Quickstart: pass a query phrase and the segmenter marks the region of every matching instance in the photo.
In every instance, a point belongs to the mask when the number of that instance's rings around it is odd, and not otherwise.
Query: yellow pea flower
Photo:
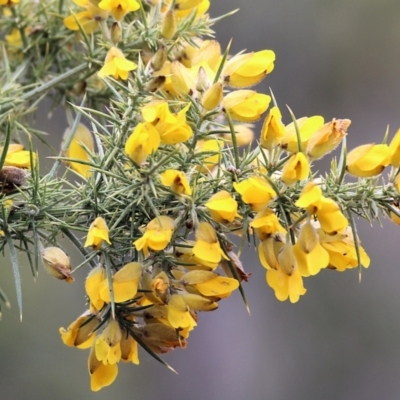
[[[94,152],[94,142],[92,134],[86,126],[80,123],[77,128],[70,144],[67,150],[67,157],[73,159],[80,160],[87,163],[90,159],[90,152]],[[83,177],[88,178],[92,175],[91,166],[77,162],[72,161],[68,161],[69,166]],[[68,135],[68,130],[67,132],[64,136]]]
[[[206,13],[210,5],[210,0],[175,0],[175,11],[177,18],[184,18],[191,14],[195,10],[196,17],[200,17],[202,15]],[[165,3],[167,7],[171,4],[171,0],[166,0]]]
[[[283,182],[287,185],[291,185],[297,182],[305,179],[309,176],[310,170],[309,163],[304,153],[299,153],[293,154],[285,164],[283,168],[281,178]]]
[[[183,65],[178,61],[173,61],[170,66],[171,76],[171,81],[175,91],[182,96],[191,95],[195,89],[196,85],[195,79],[190,70]]]
[[[348,269],[358,267],[357,255],[354,242],[354,239],[350,228],[347,228],[342,234],[330,235],[327,234],[321,230],[319,232],[321,245],[329,253],[329,268],[342,272]],[[370,258],[363,248],[359,243],[360,259],[362,267],[368,268],[370,262]]]
[[[266,275],[266,279],[268,284],[274,291],[276,298],[281,301],[286,301],[289,297],[290,303],[295,303],[299,300],[300,296],[305,294],[306,290],[303,285],[303,281],[302,277],[298,268],[294,269],[290,275],[288,274],[278,265],[278,269],[271,269],[267,270]]]
[[[101,310],[105,304],[104,300],[101,299],[100,294],[100,288],[103,282],[106,277],[105,273],[105,269],[101,266],[97,266],[89,272],[85,282],[85,289],[86,293],[89,298],[90,302],[90,310],[94,313]]]
[[[312,135],[307,144],[307,155],[313,159],[318,159],[329,153],[335,149],[347,134],[347,130],[351,122],[349,119],[338,119],[340,120],[333,119],[332,121],[325,124],[317,131]]]
[[[167,170],[160,174],[160,179],[162,184],[171,188],[172,191],[177,194],[182,194],[191,195],[192,191],[188,182],[186,175],[181,171],[175,170],[169,169],[171,170]]]
[[[264,121],[261,132],[261,146],[266,149],[271,150],[275,148],[280,145],[281,141],[285,134],[285,127],[282,121],[282,116],[280,111],[278,107],[274,106],[269,111]]]
[[[358,177],[372,177],[380,174],[391,161],[391,152],[389,148],[386,144],[368,144],[357,147],[347,154],[347,161],[346,170],[351,174]]]
[[[250,122],[258,120],[267,109],[271,100],[270,96],[250,90],[240,90],[229,93],[225,96],[222,103],[224,111],[229,112],[231,117],[235,120],[243,122]]]
[[[145,231],[142,237],[138,239],[133,243],[138,251],[143,250],[145,256],[148,257],[150,253],[149,254],[149,249],[156,251],[160,251],[165,249],[169,243],[171,239],[173,231],[175,227],[174,222],[170,217],[164,216],[159,216],[161,217],[155,218],[148,223],[145,229]]]
[[[143,119],[147,122],[152,124],[157,130],[160,136],[162,142],[171,145],[187,141],[193,134],[191,127],[186,123],[186,114],[190,107],[190,103],[177,113],[171,113],[169,109],[168,102],[164,101],[154,101],[144,106],[141,111]]]
[[[266,180],[258,176],[254,176],[238,183],[233,183],[234,188],[241,196],[243,202],[250,205],[253,211],[259,211],[265,207],[276,195],[276,193],[274,190]]]
[[[167,318],[170,325],[174,328],[179,330],[186,329],[189,331],[193,330],[197,324],[190,313],[187,305],[184,300],[181,296],[177,294],[173,294],[170,298],[168,302],[167,309]]]
[[[99,70],[98,75],[99,77],[112,76],[116,79],[121,79],[125,80],[128,78],[129,72],[134,70],[138,67],[134,62],[127,60],[121,50],[115,47],[111,47],[106,56],[104,66]]]
[[[226,83],[235,88],[242,88],[252,86],[258,83],[269,73],[274,69],[275,53],[270,50],[265,50],[254,53],[248,53],[236,55],[226,62],[222,74]]]
[[[130,262],[117,271],[112,278],[113,285],[113,289],[114,301],[118,303],[124,302],[133,299],[137,293],[138,286],[139,282],[142,272],[142,265],[136,262]],[[100,288],[99,286],[100,297],[104,302],[109,303],[111,302],[110,295],[110,291],[108,279],[106,277],[101,283]]]
[[[98,336],[94,344],[96,358],[104,364],[115,364],[120,361],[121,357],[121,348],[120,344],[122,337],[122,333],[120,328],[118,322],[114,320],[110,320],[100,336]]]
[[[92,223],[89,228],[87,238],[84,247],[92,246],[95,250],[99,249],[103,241],[105,241],[109,244],[111,244],[109,237],[109,232],[108,227],[105,221],[102,217],[97,217]]]
[[[233,199],[232,195],[228,192],[223,190],[216,193],[204,204],[208,209],[212,218],[217,222],[223,223],[224,222],[232,222],[235,218],[240,216],[237,212],[238,206],[237,202]]]
[[[102,10],[98,7],[90,0],[73,0],[76,4],[85,9],[85,11],[82,11],[64,18],[63,22],[67,29],[74,31],[79,31],[81,26],[83,30],[86,34],[90,34],[94,32],[98,27],[100,22],[106,20],[108,17],[108,11]]]
[[[314,248],[310,252],[305,252],[297,242],[294,246],[294,253],[297,261],[297,265],[300,272],[301,276],[306,277],[315,275],[319,273],[321,269],[326,268],[329,263],[329,254],[319,242],[317,242]]]
[[[272,210],[267,208],[257,213],[254,219],[250,224],[251,227],[255,229],[257,235],[260,240],[264,240],[270,236],[276,234],[277,232],[286,233],[285,228],[281,225],[277,216]]]
[[[321,116],[314,116],[310,117],[304,117],[296,120],[297,128],[298,126],[301,141],[302,149],[305,150],[310,139],[324,124],[324,118]],[[294,121],[285,127],[285,134],[281,140],[280,146],[288,152],[293,153],[297,153],[299,149]]]
[[[305,208],[310,215],[315,214],[319,221],[323,230],[328,233],[343,231],[348,225],[348,221],[341,211],[339,205],[334,200],[324,197],[321,190],[314,182],[310,182],[304,187],[300,197],[295,204],[298,207]]]
[[[140,7],[140,3],[135,0],[101,0],[98,5],[99,8],[103,10],[110,11],[115,20],[119,21],[124,18],[125,15],[130,12],[137,11]]]
[[[17,4],[21,1],[19,0],[0,0],[0,5],[4,5],[10,7],[14,5],[15,4]]]
[[[4,165],[5,166],[11,166],[19,168],[23,168],[30,169],[31,167],[31,156],[30,151],[23,150],[24,146],[20,144],[11,144],[9,145]],[[37,155],[34,153],[32,153],[32,158],[35,163]],[[3,150],[3,148],[0,148],[0,155]]]
[[[160,144],[160,136],[156,128],[151,124],[146,122],[144,123],[140,123],[136,126],[131,134],[128,139],[125,145],[125,152],[134,163],[138,165],[142,164],[150,154],[157,150]]]
[[[212,225],[207,222],[203,221],[198,226],[195,233],[196,242],[192,250],[193,253],[202,264],[208,266],[213,269],[217,267],[222,258],[228,259],[223,251],[220,246],[215,230]]]
[[[99,320],[88,312],[83,314],[70,324],[66,331],[62,326],[59,330],[62,340],[65,345],[72,347],[76,347],[81,349],[85,349],[90,347],[93,345],[96,335],[95,329],[99,326]]]
[[[105,364],[101,361],[96,358],[95,347],[93,344],[88,360],[88,368],[90,376],[91,391],[98,391],[104,387],[111,385],[115,380],[118,374],[118,368],[117,364]]]
[[[391,159],[390,164],[395,167],[398,168],[400,165],[400,128],[396,133],[389,146],[390,153],[391,155]]]

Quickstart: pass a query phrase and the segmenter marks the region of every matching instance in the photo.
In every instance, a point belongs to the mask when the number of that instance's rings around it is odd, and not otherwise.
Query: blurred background
[[[151,400],[155,399],[284,400],[289,399],[362,400],[398,400],[400,396],[400,281],[399,248],[400,228],[386,220],[371,227],[363,221],[358,222],[360,237],[372,260],[370,268],[363,271],[361,284],[356,270],[339,273],[324,271],[304,282],[309,292],[296,304],[278,302],[265,281],[265,273],[254,250],[248,248],[243,259],[246,269],[253,274],[244,286],[252,312],[249,317],[238,293],[222,303],[216,312],[200,314],[200,324],[190,336],[188,349],[174,351],[164,359],[180,373],[175,375],[142,351],[140,366],[121,364],[118,378],[113,385],[97,393],[90,392],[87,362],[88,352],[69,348],[62,344],[57,330],[61,326],[67,327],[84,309],[83,270],[74,286],[56,281],[42,270],[35,284],[28,265],[21,265],[24,309],[24,320],[20,322],[14,292],[11,267],[6,256],[3,262],[0,286],[7,289],[13,304],[12,310],[4,310],[0,328],[0,398],[9,400],[42,399]],[[349,149],[361,143],[380,142],[389,123],[391,139],[400,124],[400,81],[399,76],[400,44],[400,2],[393,0],[332,1],[328,0],[229,0],[213,0],[210,12],[214,17],[236,8],[242,8],[236,15],[215,25],[216,36],[224,48],[233,36],[232,52],[272,49],[277,53],[276,69],[256,89],[266,93],[271,86],[281,108],[288,103],[297,117],[319,114],[327,118],[350,118],[352,122],[348,138]],[[58,143],[65,128],[60,120],[46,121],[45,113],[38,125],[50,133],[54,144]],[[284,113],[285,123],[289,122],[288,114]]]

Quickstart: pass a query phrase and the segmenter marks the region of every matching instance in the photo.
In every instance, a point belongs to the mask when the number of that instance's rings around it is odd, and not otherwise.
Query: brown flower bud
[[[48,247],[43,250],[41,255],[42,255],[43,264],[48,272],[57,279],[64,280],[69,283],[73,282],[75,280],[71,275],[71,270],[70,259],[62,249],[55,247]]]
[[[3,166],[0,172],[0,185],[2,193],[8,194],[16,191],[18,187],[22,186],[25,183],[27,174],[24,169],[12,166]]]

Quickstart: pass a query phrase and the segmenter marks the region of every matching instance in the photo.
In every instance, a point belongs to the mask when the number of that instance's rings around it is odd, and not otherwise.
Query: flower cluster
[[[159,355],[186,346],[191,331],[199,324],[199,312],[217,310],[219,302],[238,288],[245,301],[243,283],[250,277],[239,259],[246,241],[257,246],[260,263],[266,270],[266,281],[279,301],[297,302],[305,293],[304,280],[326,269],[339,271],[370,266],[370,260],[357,235],[354,215],[374,220],[380,211],[400,225],[400,129],[388,146],[386,134],[381,144],[365,144],[347,153],[346,140],[350,119],[325,120],[322,116],[296,118],[289,108],[287,124],[274,96],[252,89],[274,70],[275,52],[267,49],[233,55],[212,38],[209,0],[77,0],[69,1],[42,0],[45,16],[32,14],[32,1],[0,1],[8,9],[4,32],[8,72],[2,75],[5,99],[0,121],[5,133],[0,159],[0,180],[2,187],[1,246],[9,246],[15,273],[18,269],[14,240],[26,254],[36,277],[38,257],[53,277],[70,283],[77,268],[90,267],[85,283],[87,310],[66,328],[60,328],[61,340],[68,346],[90,350],[88,365],[92,390],[97,391],[115,381],[119,361],[139,363],[139,346],[166,365]],[[45,139],[29,125],[26,115],[35,108],[37,97],[51,92],[66,111],[70,123],[51,171],[41,178],[36,154],[17,143],[19,132]],[[61,236],[70,240],[82,257],[82,262],[72,269],[70,257],[59,246]],[[315,175],[315,163],[340,146],[325,177]],[[251,123],[264,118],[259,133]],[[22,100],[10,105],[13,92]],[[22,26],[18,21],[31,21],[33,26]],[[66,166],[65,174],[57,174],[61,165]],[[391,165],[390,176],[382,174]]]

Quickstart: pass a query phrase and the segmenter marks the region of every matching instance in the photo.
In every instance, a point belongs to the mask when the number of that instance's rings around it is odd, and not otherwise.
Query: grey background
[[[11,268],[6,258],[1,266],[0,283],[12,297],[13,309],[4,311],[0,327],[0,399],[28,399],[165,399],[216,399],[249,400],[322,399],[326,400],[375,399],[395,400],[400,398],[400,318],[399,228],[386,221],[382,229],[377,223],[373,228],[361,220],[359,228],[362,241],[372,260],[371,267],[363,272],[361,285],[355,270],[344,273],[325,271],[305,281],[308,292],[296,305],[278,302],[265,282],[264,273],[253,250],[249,248],[244,257],[244,264],[253,275],[245,287],[252,315],[247,314],[238,293],[220,304],[220,310],[200,315],[199,325],[190,336],[188,349],[174,352],[164,358],[180,373],[175,375],[141,351],[140,366],[121,364],[118,378],[112,386],[96,394],[90,391],[86,361],[89,352],[68,348],[62,344],[57,331],[60,326],[67,327],[84,309],[83,271],[74,286],[59,282],[42,271],[34,284],[27,264],[22,267],[24,319],[20,324],[14,293]],[[352,122],[348,138],[349,147],[380,140],[389,123],[392,136],[400,125],[400,62],[400,2],[393,0],[320,0],[222,1],[214,0],[210,12],[215,16],[241,6],[238,14],[216,25],[217,37],[224,47],[233,36],[232,51],[272,49],[277,53],[276,69],[256,90],[267,92],[270,85],[281,107],[288,103],[297,116],[320,114],[327,118],[351,118]],[[58,143],[65,126],[54,121],[45,125],[54,143]]]

